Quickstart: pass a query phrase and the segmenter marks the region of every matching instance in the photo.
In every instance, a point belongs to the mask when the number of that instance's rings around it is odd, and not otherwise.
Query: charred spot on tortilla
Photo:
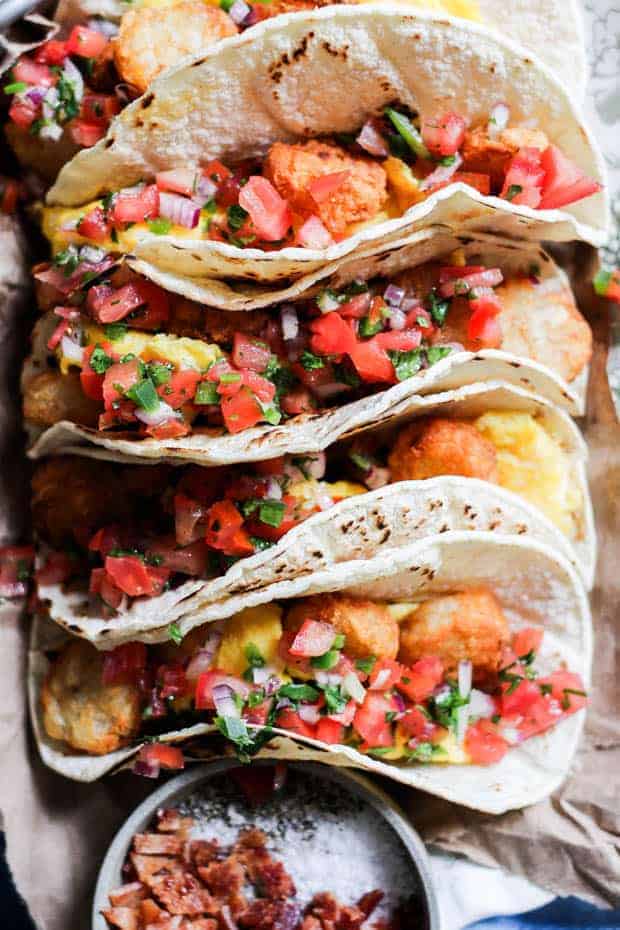
[[[497,529],[497,527],[501,525],[501,521],[497,520],[498,521],[492,521],[490,522],[488,527],[490,531]]]
[[[103,148],[107,149],[111,148],[115,143],[115,140],[112,138],[105,140]]]
[[[523,534],[527,533],[527,526],[523,524],[517,524],[516,530],[519,535],[523,535]]]

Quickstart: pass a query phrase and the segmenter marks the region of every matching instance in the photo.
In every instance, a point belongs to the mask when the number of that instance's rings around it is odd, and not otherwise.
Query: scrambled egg
[[[470,20],[481,21],[481,18],[477,0],[399,0],[405,5],[431,12],[438,12]],[[370,2],[370,0],[362,0],[362,2]]]
[[[157,360],[171,363],[179,370],[191,370],[204,371],[223,354],[217,345],[190,338],[164,334],[153,334],[130,329],[119,338],[111,341],[102,328],[94,324],[84,326],[86,344],[90,345],[106,341],[111,342],[114,352],[121,357],[128,354],[139,356],[143,361]],[[69,368],[77,363],[63,355],[59,345],[58,354],[61,373],[66,374]]]
[[[420,189],[420,182],[414,175],[410,167],[402,160],[391,155],[382,163],[387,175],[389,188],[398,205],[400,212],[404,212],[411,206],[419,201],[424,199],[425,195]]]
[[[241,676],[250,665],[246,652],[249,645],[254,646],[266,664],[281,671],[282,665],[278,655],[278,645],[282,634],[281,609],[276,603],[246,609],[230,618],[226,623],[224,632],[215,661],[214,666],[234,675]]]
[[[367,493],[367,488],[359,484],[344,480],[331,483],[314,479],[305,479],[290,484],[287,489],[287,493],[294,497],[299,501],[306,503],[319,502],[326,494],[335,499],[342,499],[361,494]]]
[[[475,420],[474,425],[485,438],[492,442],[497,451],[497,463],[500,485],[520,495],[545,513],[549,519],[569,537],[573,538],[577,535],[576,515],[581,505],[580,490],[573,484],[569,457],[561,447],[557,438],[552,435],[530,414],[521,412],[489,411]]]

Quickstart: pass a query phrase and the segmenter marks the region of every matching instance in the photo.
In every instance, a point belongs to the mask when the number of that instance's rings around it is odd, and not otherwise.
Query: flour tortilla
[[[495,0],[477,0],[481,21],[534,53],[557,74],[560,79],[580,102],[584,99],[587,76],[587,66],[583,17],[577,0],[512,0],[507,4],[502,4]],[[81,22],[85,17],[96,16],[118,22],[129,7],[123,0],[60,0],[54,19],[60,22]],[[442,0],[433,0],[429,3],[424,0],[402,0],[402,5],[410,8],[442,11]],[[142,4],[133,2],[130,8],[134,9]]]
[[[603,181],[603,161],[570,98],[546,67],[526,56],[522,49],[476,24],[404,12],[402,7],[358,5],[323,8],[301,16],[291,14],[266,21],[250,33],[224,41],[190,64],[169,71],[154,82],[148,93],[121,112],[99,144],[81,152],[64,167],[48,195],[48,203],[75,207],[111,190],[153,177],[157,171],[180,166],[193,168],[213,157],[226,161],[263,156],[275,140],[288,141],[324,133],[354,131],[372,113],[397,100],[425,115],[447,105],[473,121],[485,119],[499,99],[508,103],[515,125],[533,121],[586,173]],[[460,183],[445,187],[399,217],[366,228],[326,250],[287,248],[269,252],[222,243],[161,236],[146,231],[134,250],[135,257],[181,277],[232,278],[288,283],[373,243],[395,240],[432,223],[444,223],[453,229],[504,234],[520,238],[560,240],[582,238],[598,246],[605,238],[608,214],[605,191],[560,211],[535,211],[495,197],[485,197]]]
[[[547,365],[549,347],[570,355],[571,345],[565,322],[575,303],[566,275],[539,246],[520,244],[487,236],[473,240],[436,229],[402,242],[396,250],[383,249],[376,255],[350,260],[301,296],[309,296],[326,287],[341,287],[353,280],[394,276],[415,265],[447,257],[455,248],[462,248],[466,261],[502,267],[506,274],[529,274],[533,264],[538,268],[540,303],[532,305],[527,301],[506,300],[511,327],[505,326],[505,349],[455,353],[404,382],[364,398],[315,414],[303,414],[277,426],[261,425],[232,436],[217,428],[203,428],[183,438],[170,440],[138,439],[62,421],[47,429],[31,429],[33,440],[29,453],[32,459],[59,452],[76,452],[110,458],[120,457],[143,461],[192,461],[202,465],[228,464],[290,453],[319,451],[346,434],[385,419],[417,395],[432,395],[482,380],[502,381],[543,395],[576,416],[584,412],[586,369],[569,385]],[[46,343],[57,323],[57,317],[50,313],[35,325],[31,355],[25,362],[22,379],[24,390],[32,378],[48,369]],[[184,296],[208,304],[207,294],[190,288]],[[171,283],[149,268],[151,278],[164,287]],[[528,351],[537,359],[527,358]]]
[[[581,584],[571,565],[558,553],[539,541],[485,532],[447,532],[349,566],[343,571],[341,566],[306,588],[305,594],[337,590],[360,596],[394,600],[417,600],[431,594],[480,585],[490,586],[501,602],[513,629],[533,625],[545,626],[545,635],[537,667],[545,674],[563,664],[580,674],[588,688],[590,680],[592,633],[588,603]],[[550,794],[567,777],[583,725],[584,712],[580,712],[546,733],[512,749],[500,763],[492,767],[385,763],[344,747],[329,746],[301,738],[295,740],[281,731],[259,755],[292,760],[307,759],[366,770],[478,810],[497,814],[534,803]],[[66,746],[48,737],[43,727],[38,695],[50,665],[44,651],[59,647],[63,637],[57,627],[36,620],[33,627],[29,667],[29,695],[32,721],[40,754],[48,766],[74,780],[89,782],[131,763],[139,744],[101,757],[89,757],[67,750]],[[199,724],[164,736],[164,741],[185,743],[188,758],[201,757],[214,751],[203,737],[213,733],[213,726]]]

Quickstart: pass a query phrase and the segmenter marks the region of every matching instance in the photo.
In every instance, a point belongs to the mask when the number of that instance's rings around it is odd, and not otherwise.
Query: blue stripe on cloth
[[[558,898],[541,908],[517,915],[487,918],[469,925],[467,930],[568,930],[573,927],[583,930],[620,930],[620,909],[612,910],[598,908],[575,897]]]

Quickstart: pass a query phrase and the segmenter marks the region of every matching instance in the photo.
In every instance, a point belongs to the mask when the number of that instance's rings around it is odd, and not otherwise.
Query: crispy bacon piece
[[[149,877],[147,883],[151,889],[155,898],[173,915],[199,916],[205,914],[213,915],[218,912],[219,906],[197,878],[190,872],[179,871],[171,874],[166,873]]]
[[[135,834],[133,844],[135,852],[139,854],[154,855],[180,856],[183,848],[183,841],[176,836],[162,835],[155,833],[147,833],[143,834]]]
[[[158,820],[156,829],[160,832],[169,833],[177,833],[181,832],[184,834],[188,833],[195,824],[194,818],[188,817],[183,817],[177,810],[171,809],[160,809],[157,813]]]
[[[240,893],[245,881],[245,871],[240,863],[230,857],[223,861],[211,861],[208,866],[198,866],[197,870],[198,874],[209,890],[215,897],[227,900],[230,895]]]
[[[147,890],[141,882],[132,882],[123,885],[109,893],[109,899],[111,904],[115,907],[135,907],[147,896]]]

